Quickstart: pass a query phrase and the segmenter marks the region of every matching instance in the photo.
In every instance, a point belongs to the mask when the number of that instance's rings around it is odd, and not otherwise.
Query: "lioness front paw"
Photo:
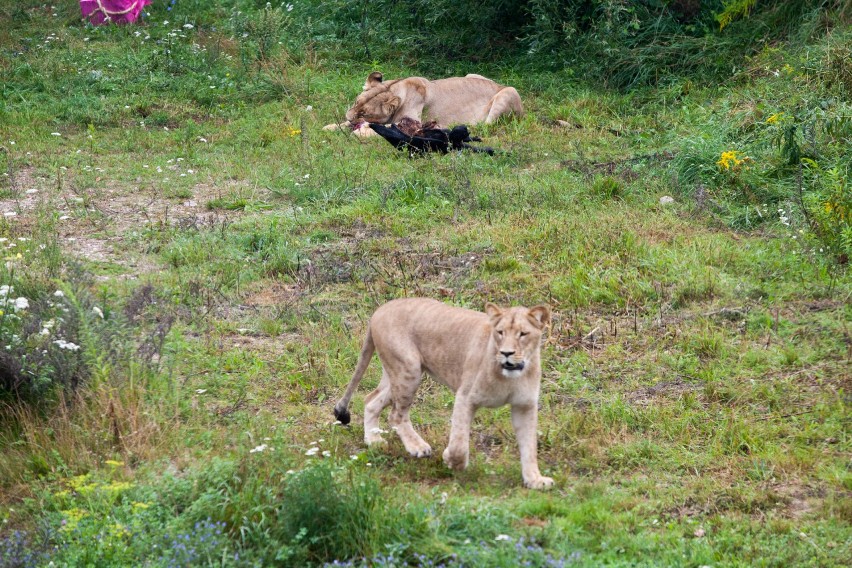
[[[463,452],[452,452],[448,446],[443,453],[443,462],[450,468],[456,470],[465,470],[468,464],[468,454]]]
[[[378,445],[382,445],[386,444],[386,440],[382,436],[381,434],[386,432],[379,428],[373,428],[365,432],[364,440],[366,445],[371,446]]]
[[[526,478],[524,481],[524,486],[528,488],[537,490],[544,489],[548,489],[554,485],[554,480],[551,478],[543,476],[539,476],[528,480]]]
[[[432,454],[432,448],[427,445],[426,447],[415,451],[409,452],[411,456],[418,458],[426,457],[430,457]]]
[[[424,442],[422,445],[418,445],[407,449],[410,455],[417,458],[428,457],[432,455],[432,449],[429,444]]]

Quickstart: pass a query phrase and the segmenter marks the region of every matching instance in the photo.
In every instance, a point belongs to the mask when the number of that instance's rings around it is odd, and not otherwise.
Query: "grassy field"
[[[768,47],[719,85],[685,80],[631,92],[606,91],[575,79],[566,71],[530,71],[509,62],[411,61],[393,50],[370,62],[332,40],[294,43],[300,8],[253,9],[157,2],[142,26],[92,28],[79,23],[75,7],[28,1],[0,5],[0,244],[5,248],[0,285],[10,286],[0,318],[0,378],[26,377],[30,403],[0,398],[0,566],[305,566],[843,566],[852,558],[852,436],[850,432],[852,281],[848,271],[852,110],[851,32],[842,28],[804,48]],[[452,394],[425,380],[412,414],[415,425],[437,451],[431,459],[410,459],[396,438],[382,451],[363,446],[363,399],[381,376],[375,360],[354,402],[352,427],[333,425],[332,406],[351,376],[369,315],[382,302],[402,296],[428,296],[462,307],[550,303],[555,315],[544,346],[539,448],[541,472],[557,480],[549,493],[524,490],[508,408],[477,413],[469,470],[454,474],[440,463],[452,407]],[[410,159],[383,142],[320,129],[340,119],[370,70],[390,76],[481,73],[520,90],[527,116],[473,129],[498,155],[452,154]]]

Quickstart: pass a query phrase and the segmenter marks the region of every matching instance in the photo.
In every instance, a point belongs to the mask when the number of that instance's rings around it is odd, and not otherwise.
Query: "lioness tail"
[[[368,328],[367,334],[362,347],[358,363],[351,379],[343,396],[334,407],[334,415],[336,419],[345,425],[350,423],[351,417],[348,406],[369,364],[375,349],[370,329]]]

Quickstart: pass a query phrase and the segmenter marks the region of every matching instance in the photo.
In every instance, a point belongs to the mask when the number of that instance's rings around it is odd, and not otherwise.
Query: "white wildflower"
[[[198,394],[203,394],[207,392],[207,389],[196,389],[195,393],[196,392]]]
[[[250,453],[260,453],[270,448],[267,444],[262,444],[258,446],[257,446],[251,450],[250,449]]]
[[[325,457],[331,457],[331,452],[328,450],[326,450],[322,452],[322,455]]]
[[[61,136],[61,133],[57,132],[54,132],[50,134],[53,136],[57,136],[57,137]]]
[[[500,534],[495,537],[495,541],[507,541],[511,540],[511,537],[505,534]]]
[[[195,27],[191,24],[187,23],[183,25],[184,30],[185,29],[192,29]]]
[[[74,343],[70,342],[60,339],[53,341],[59,348],[72,351],[78,351],[80,348],[80,346]]]
[[[60,290],[56,290],[53,295],[55,297],[64,297],[64,293]]]
[[[93,306],[92,310],[96,315],[102,319],[104,319],[104,314],[102,310],[97,306]]]
[[[307,456],[312,456],[316,455],[319,451],[319,447],[312,447],[306,451],[305,454]]]
[[[15,300],[14,307],[16,311],[28,309],[30,305],[28,299],[24,297],[20,297]]]

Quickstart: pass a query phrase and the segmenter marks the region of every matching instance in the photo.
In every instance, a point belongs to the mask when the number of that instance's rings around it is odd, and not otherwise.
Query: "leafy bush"
[[[245,12],[235,9],[232,14],[230,22],[235,37],[239,39],[244,59],[263,61],[269,60],[280,48],[283,41],[287,39],[287,31],[291,23],[290,13],[293,9],[293,5],[283,5],[273,8],[268,2],[262,10]]]
[[[49,561],[50,556],[45,549],[45,543],[36,541],[33,534],[18,530],[16,530],[6,535],[0,535],[0,565],[4,568],[26,568],[43,565]]]
[[[57,387],[72,391],[90,377],[97,366],[106,364],[124,350],[121,334],[115,321],[109,319],[109,308],[95,300],[87,289],[88,279],[81,271],[64,283],[56,284],[28,276],[17,277],[7,269],[0,293],[0,392],[19,399],[32,400],[50,398]]]
[[[291,457],[267,449],[264,455],[243,461],[215,460],[204,470],[195,472],[190,480],[164,480],[162,495],[170,495],[169,499],[161,499],[160,506],[184,510],[182,522],[199,522],[209,518],[227,523],[229,536],[234,540],[244,561],[254,561],[266,565],[303,566],[343,559],[373,556],[384,549],[385,545],[401,541],[414,543],[422,539],[427,531],[424,521],[408,509],[399,509],[386,498],[375,479],[358,471],[354,465],[337,465],[329,461],[312,463],[299,470],[286,469],[292,466]]]
[[[805,163],[812,174],[811,182],[812,186],[803,199],[802,206],[815,238],[821,247],[821,251],[826,252],[843,264],[847,263],[852,256],[852,188],[848,182],[849,172],[836,166],[823,170],[814,160],[804,159]]]

